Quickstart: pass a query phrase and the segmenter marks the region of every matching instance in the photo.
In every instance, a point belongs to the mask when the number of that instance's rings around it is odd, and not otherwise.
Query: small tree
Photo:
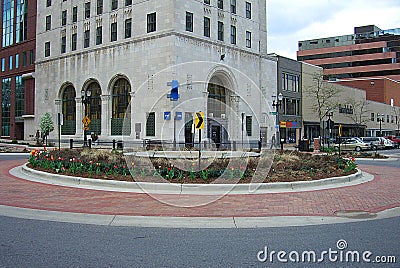
[[[50,113],[46,112],[44,116],[41,118],[40,127],[41,131],[43,135],[43,139],[45,139],[46,141],[46,145],[47,147],[47,136],[48,136],[50,132],[54,130],[54,126]]]
[[[353,107],[353,113],[345,115],[352,120],[356,126],[356,131],[357,136],[363,136],[362,127],[364,125],[369,121],[369,117],[368,114],[370,110],[368,108],[368,101],[366,100],[361,100],[351,99],[345,103]]]

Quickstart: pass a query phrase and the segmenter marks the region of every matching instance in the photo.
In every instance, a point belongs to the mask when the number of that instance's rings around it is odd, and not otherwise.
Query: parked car
[[[383,149],[385,149],[384,140],[384,138],[382,137],[360,137],[360,138],[362,141],[367,143],[370,144],[372,150]]]
[[[397,148],[400,148],[400,136],[396,136],[392,135],[391,136],[387,136],[384,138],[387,138],[393,142],[394,142]]]
[[[355,151],[370,150],[371,148],[370,144],[365,142],[364,142],[358,138],[350,138],[340,142],[340,149],[342,150],[351,151]],[[334,146],[335,148],[339,149],[339,144],[336,143]]]
[[[385,149],[392,149],[396,147],[395,143],[389,139],[385,138],[384,139],[384,143]]]

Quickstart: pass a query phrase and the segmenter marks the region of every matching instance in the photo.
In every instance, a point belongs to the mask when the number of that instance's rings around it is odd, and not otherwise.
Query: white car
[[[387,149],[392,149],[396,147],[394,142],[386,138],[382,138],[384,139],[384,148]]]

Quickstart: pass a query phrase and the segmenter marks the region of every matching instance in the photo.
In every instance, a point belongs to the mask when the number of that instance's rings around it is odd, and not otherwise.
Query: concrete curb
[[[318,190],[342,187],[360,184],[373,180],[373,176],[367,173],[361,172],[359,169],[357,173],[348,176],[336,177],[313,181],[295,182],[267,183],[237,184],[185,184],[163,183],[130,182],[95,179],[69,176],[44,172],[35,170],[28,167],[25,164],[9,171],[14,176],[33,181],[56,185],[98,190],[125,192],[164,194],[184,194],[207,195],[236,194],[258,194],[288,192],[296,192]]]

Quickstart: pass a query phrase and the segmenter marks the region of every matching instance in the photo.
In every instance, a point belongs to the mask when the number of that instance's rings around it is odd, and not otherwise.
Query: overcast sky
[[[320,38],[353,34],[355,26],[374,25],[383,30],[400,28],[400,0],[298,0],[266,0],[268,13],[268,53],[273,53],[290,58],[296,59],[296,52],[298,48],[298,41]]]

